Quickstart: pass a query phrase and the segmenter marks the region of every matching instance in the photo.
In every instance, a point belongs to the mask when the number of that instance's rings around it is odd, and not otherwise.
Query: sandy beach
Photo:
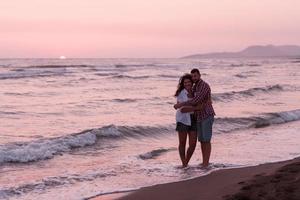
[[[183,200],[192,200],[196,199],[205,200],[219,200],[223,199],[230,200],[249,200],[266,199],[289,200],[300,200],[300,157],[292,160],[274,163],[270,163],[256,166],[241,168],[219,170],[208,175],[190,180],[180,182],[165,184],[142,188],[141,189],[121,197],[120,194],[95,197],[93,200],[113,199],[126,200],[150,200],[154,199],[158,200],[162,199]]]

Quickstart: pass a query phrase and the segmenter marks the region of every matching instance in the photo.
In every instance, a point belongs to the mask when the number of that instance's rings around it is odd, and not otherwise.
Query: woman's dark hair
[[[179,94],[184,88],[184,82],[187,78],[188,79],[192,82],[192,76],[189,74],[184,74],[179,80],[179,85],[178,83],[177,89],[174,96],[177,97]]]

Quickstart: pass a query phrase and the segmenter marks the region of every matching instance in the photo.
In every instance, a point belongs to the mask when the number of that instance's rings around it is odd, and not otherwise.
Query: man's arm
[[[205,103],[201,103],[196,106],[185,106],[180,109],[181,112],[183,113],[187,113],[191,112],[198,111],[202,110],[206,105],[211,104],[212,104],[212,100],[211,99],[207,100]]]
[[[194,106],[185,106],[181,108],[180,111],[182,113],[190,113],[196,111],[196,107]]]
[[[194,98],[185,102],[175,104],[174,107],[176,109],[180,108],[184,106],[192,106],[196,105],[200,103],[204,103],[205,100],[210,90],[210,87],[206,84],[202,84],[200,88],[199,88],[197,92],[196,90],[196,94]]]

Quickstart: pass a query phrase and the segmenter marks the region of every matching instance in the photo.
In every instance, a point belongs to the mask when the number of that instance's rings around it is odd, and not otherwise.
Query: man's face
[[[195,83],[200,80],[201,75],[197,73],[192,73],[191,76],[192,74],[192,79],[194,83]]]

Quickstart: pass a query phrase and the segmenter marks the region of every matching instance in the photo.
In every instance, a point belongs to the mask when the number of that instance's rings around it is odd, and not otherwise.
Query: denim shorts
[[[201,121],[198,121],[197,124],[197,129],[198,141],[203,142],[210,142],[212,137],[212,128],[214,120],[214,116],[209,116],[209,117]]]
[[[191,115],[191,123],[190,127],[189,125],[182,124],[184,123],[178,122],[176,124],[176,131],[181,132],[186,132],[195,131],[196,133],[197,127],[196,117],[193,115]]]

